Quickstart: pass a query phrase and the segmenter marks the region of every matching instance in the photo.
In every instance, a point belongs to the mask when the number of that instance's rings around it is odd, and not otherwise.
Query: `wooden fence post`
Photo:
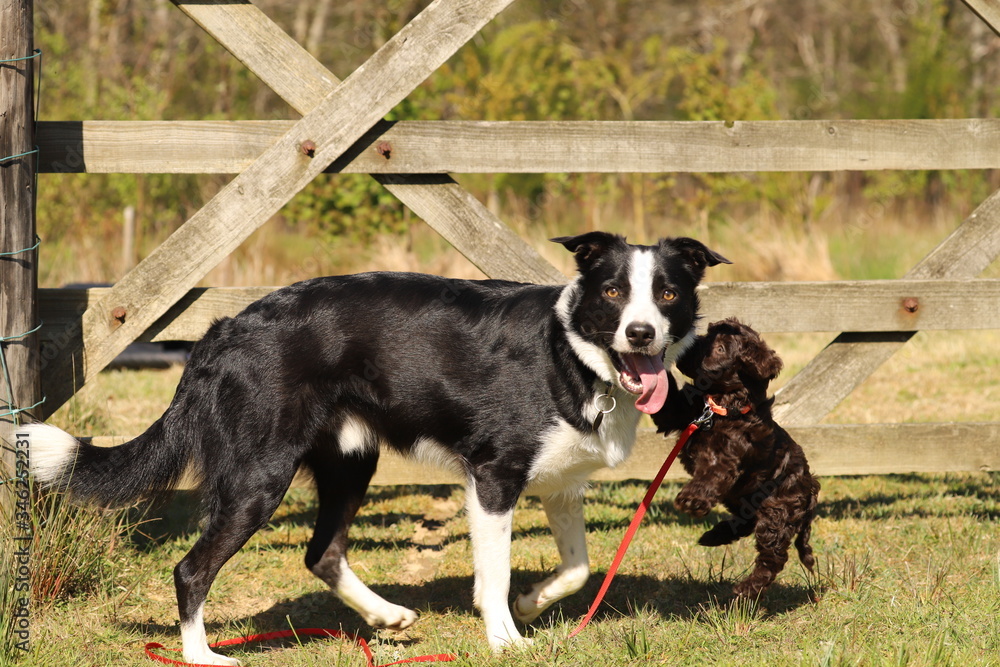
[[[0,478],[9,483],[15,476],[17,454],[14,449],[13,428],[23,417],[19,410],[35,406],[40,400],[40,386],[37,335],[31,333],[38,325],[37,290],[37,262],[35,214],[35,177],[37,161],[34,126],[34,74],[36,58],[33,45],[33,0],[4,0],[0,5],[0,117],[4,120],[0,130],[0,338],[0,354],[4,358],[0,374],[0,431],[3,458],[0,467]],[[0,495],[0,510],[9,509],[10,495],[4,491]],[[1,488],[12,489],[15,484],[7,483]]]

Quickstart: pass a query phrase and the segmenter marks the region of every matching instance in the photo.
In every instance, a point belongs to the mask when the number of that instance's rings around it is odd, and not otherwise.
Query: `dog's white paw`
[[[521,623],[526,624],[533,622],[549,605],[540,606],[536,591],[534,590],[519,595],[516,599],[512,609],[513,615],[516,620]]]
[[[507,650],[514,650],[530,646],[534,642],[521,636],[508,609],[505,607],[498,610],[498,614],[484,614],[485,627],[488,642],[493,652],[497,653]]]
[[[241,664],[239,660],[214,653],[206,648],[206,649],[193,654],[184,653],[184,660],[188,663],[202,665],[214,665],[230,667],[239,667]]]
[[[415,623],[418,618],[418,614],[416,611],[397,605],[386,603],[381,609],[370,611],[364,614],[365,620],[371,626],[377,628],[398,631],[404,630]]]
[[[586,562],[569,567],[561,566],[554,575],[543,581],[533,585],[531,589],[519,595],[515,600],[512,611],[515,618],[522,623],[530,623],[556,602],[571,594],[580,590],[585,584],[589,576],[589,566]]]
[[[488,640],[490,647],[494,653],[499,653],[510,650],[518,650],[527,648],[533,645],[533,640],[521,636],[516,630],[511,629],[507,629],[496,633],[489,633]]]

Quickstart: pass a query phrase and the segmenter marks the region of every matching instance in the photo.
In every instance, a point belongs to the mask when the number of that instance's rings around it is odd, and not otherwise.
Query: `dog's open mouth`
[[[654,356],[628,353],[622,353],[617,356],[621,362],[619,381],[622,387],[628,391],[639,396],[636,401],[636,408],[647,414],[655,414],[662,408],[667,398],[669,385],[663,360],[658,354]]]

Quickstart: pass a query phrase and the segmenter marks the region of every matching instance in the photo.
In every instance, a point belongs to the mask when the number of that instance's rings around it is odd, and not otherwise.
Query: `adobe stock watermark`
[[[31,564],[31,549],[33,534],[31,515],[31,494],[28,476],[30,456],[30,445],[29,434],[15,432],[14,444],[15,458],[15,476],[12,480],[12,495],[14,503],[13,522],[14,527],[12,560],[13,590],[10,628],[13,635],[11,645],[26,654],[30,648],[30,626],[31,592],[30,582]]]

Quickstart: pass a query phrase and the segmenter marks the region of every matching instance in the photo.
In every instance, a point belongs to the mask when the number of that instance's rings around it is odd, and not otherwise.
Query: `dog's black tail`
[[[167,437],[162,419],[156,422],[141,435],[121,445],[113,447],[101,447],[82,442],[58,428],[44,424],[34,424],[21,427],[18,432],[28,434],[31,472],[37,481],[45,487],[67,492],[77,501],[107,507],[123,507],[141,499],[152,497],[173,487],[183,474],[190,458],[185,442]]]

